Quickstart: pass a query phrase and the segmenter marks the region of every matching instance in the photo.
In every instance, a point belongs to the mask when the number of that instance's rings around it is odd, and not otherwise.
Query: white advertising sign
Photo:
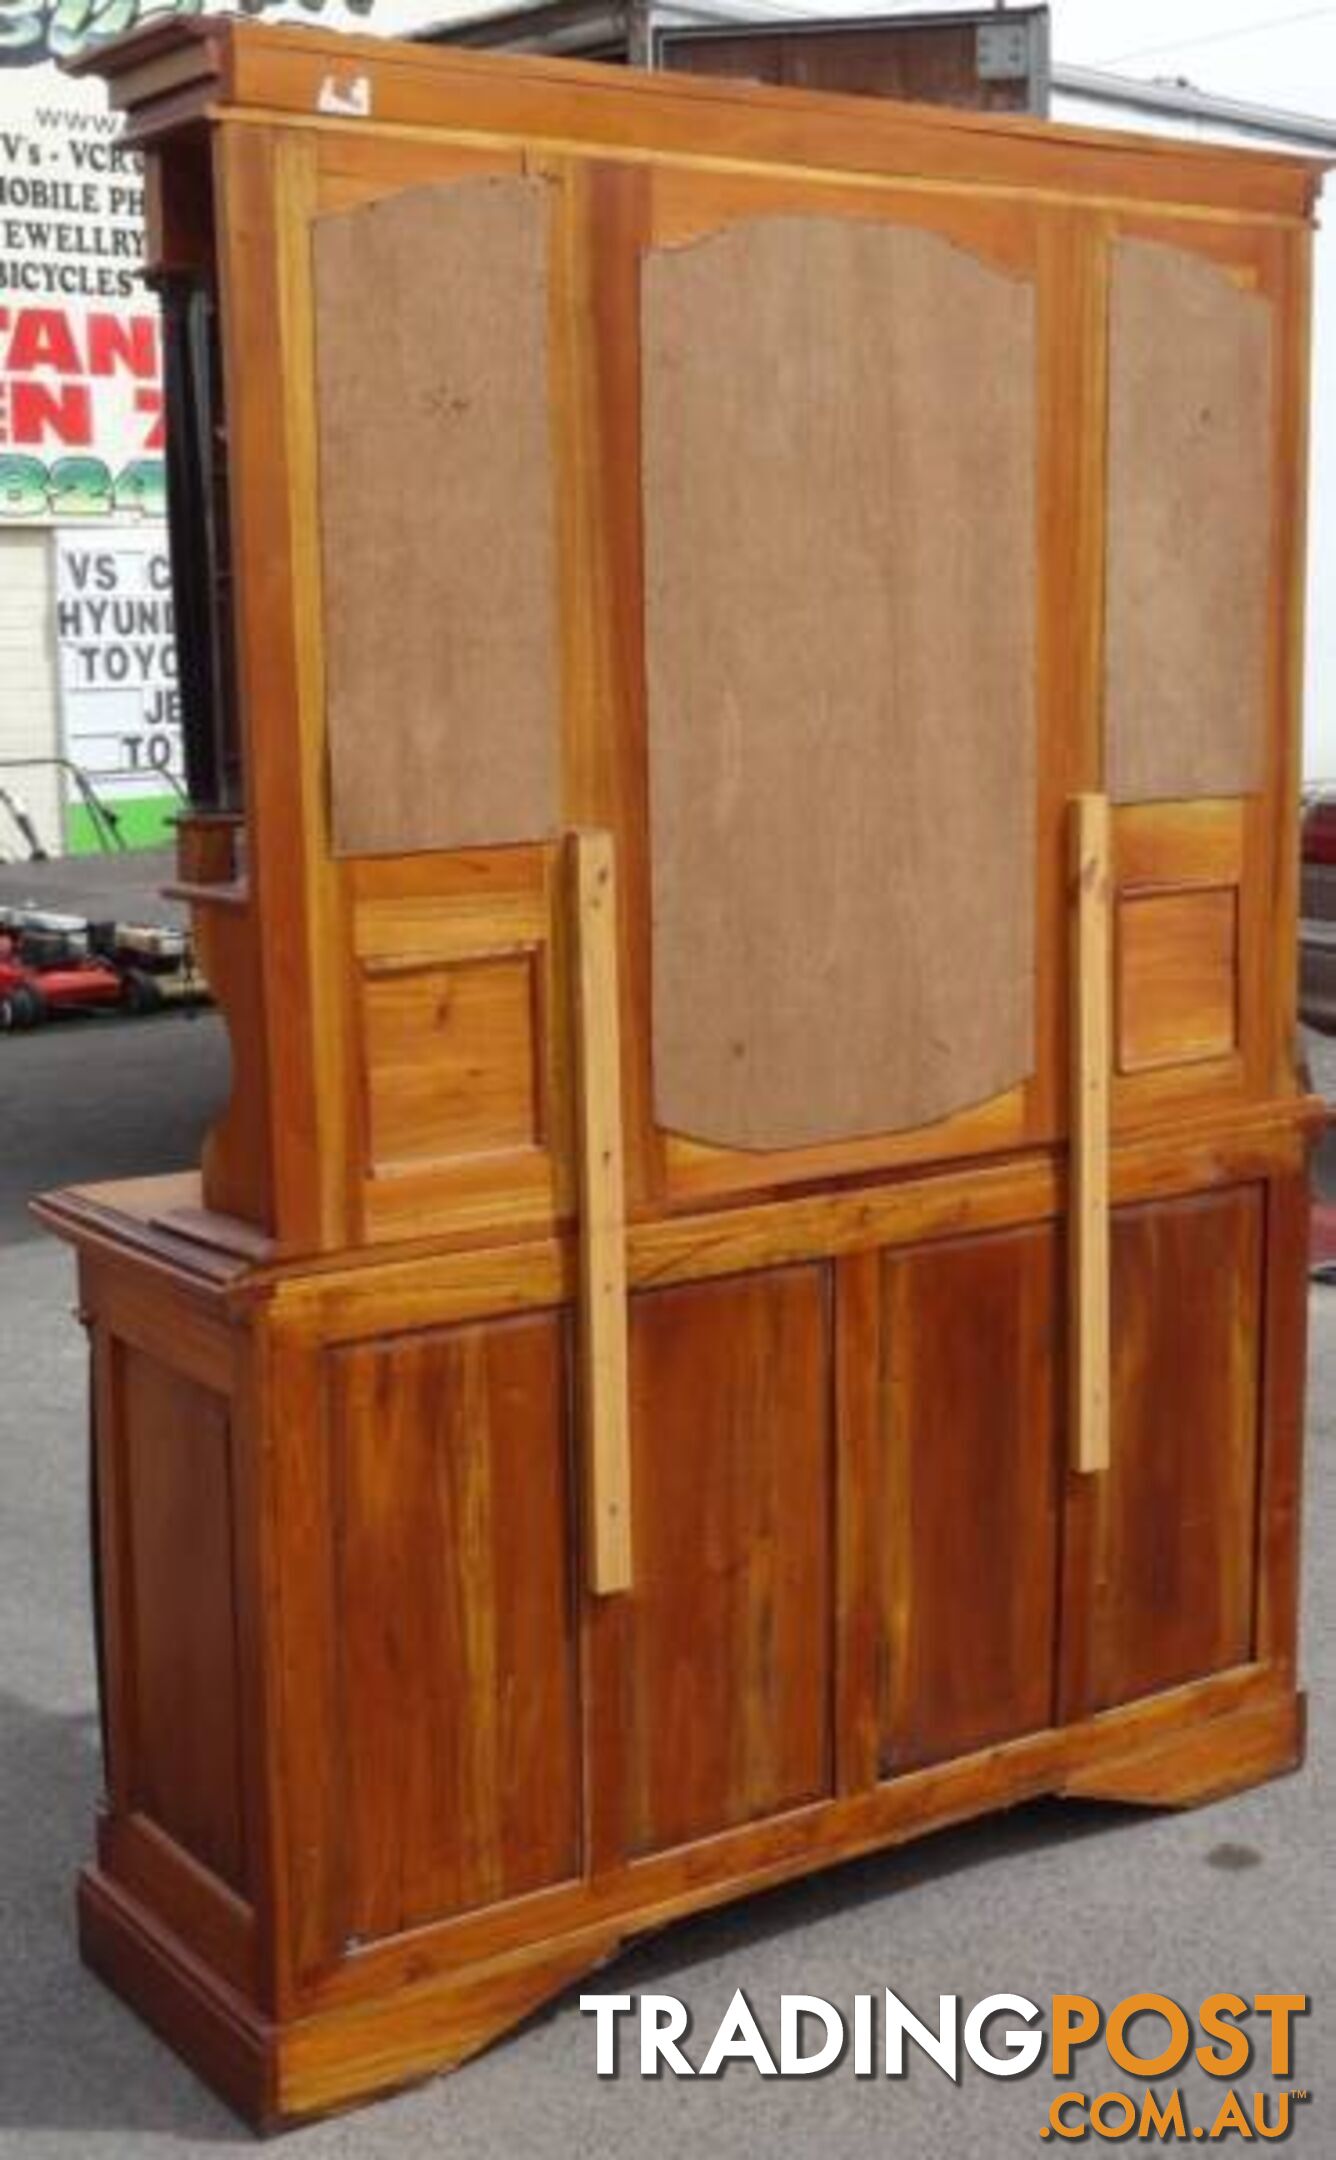
[[[114,811],[123,803],[173,792],[172,777],[181,778],[181,736],[166,529],[160,524],[131,531],[63,530],[57,535],[56,622],[64,755],[83,770]]]
[[[101,518],[121,523],[160,519],[165,510],[160,337],[156,304],[138,280],[143,251],[143,192],[139,157],[118,145],[121,117],[110,112],[101,82],[63,77],[56,62],[155,19],[226,11],[188,0],[0,0],[0,523],[51,524]],[[391,34],[423,26],[449,11],[444,0],[283,0],[240,10],[270,20]]]

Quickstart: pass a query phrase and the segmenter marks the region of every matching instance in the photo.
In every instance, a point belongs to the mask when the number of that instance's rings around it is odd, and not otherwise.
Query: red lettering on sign
[[[26,309],[18,312],[5,361],[6,369],[13,374],[31,373],[44,369],[66,377],[81,373],[79,352],[68,317],[61,311],[52,309]]]
[[[162,390],[156,389],[140,389],[135,392],[134,402],[135,410],[149,418],[151,423],[146,432],[142,446],[145,452],[162,451],[165,443],[165,433]]]
[[[56,388],[33,382],[18,381],[10,384],[10,441],[17,446],[36,446],[50,441],[68,448],[86,448],[92,444],[91,393],[85,384],[69,384]]]
[[[87,324],[87,371],[94,376],[110,376],[121,370],[142,380],[153,381],[159,376],[156,325],[151,316],[122,317],[96,313],[89,316]]]

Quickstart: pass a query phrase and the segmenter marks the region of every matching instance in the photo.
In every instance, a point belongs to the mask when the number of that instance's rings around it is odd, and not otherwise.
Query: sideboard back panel
[[[1111,250],[1108,587],[1106,686],[1110,793],[1119,801],[1241,795],[1263,785],[1269,585],[1273,508],[1272,341],[1270,303],[1202,255],[1154,241],[1121,236]]]
[[[317,219],[313,229],[326,679],[334,846],[337,853],[400,853],[540,838],[559,823],[553,486],[548,375],[548,267],[551,189],[541,181],[501,174],[412,188]]]
[[[1005,1092],[1033,1070],[1034,844],[1035,311],[1033,285],[911,226],[859,219],[784,216],[746,220],[690,245],[651,252],[643,269],[644,511],[654,945],[653,1057],[656,1116],[666,1129],[735,1148],[774,1148],[917,1127]]]
[[[672,1917],[1042,1795],[1185,1806],[1296,1767],[1305,1737],[1296,1655],[1305,1282],[1305,1148],[1322,1115],[1295,1068],[1303,472],[1314,161],[794,91],[284,29],[206,16],[96,48],[146,162],[153,267],[218,313],[223,363],[199,462],[224,454],[242,786],[183,820],[181,871],[231,1033],[238,1092],[196,1179],[135,1180],[48,1197],[42,1214],[81,1249],[80,1311],[92,1324],[107,1802],[79,1898],[83,1954],[258,2124],[294,2121],[454,2065]]]

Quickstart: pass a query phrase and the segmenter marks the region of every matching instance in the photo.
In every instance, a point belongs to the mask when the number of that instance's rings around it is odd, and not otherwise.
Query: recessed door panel
[[[341,1635],[345,1938],[380,1937],[569,1877],[578,1870],[580,1784],[565,1344],[560,1319],[545,1315],[436,1332],[336,1351],[332,1361],[336,1597]]]
[[[880,1646],[877,1664],[881,1771],[885,1775],[1044,1727],[1053,1717],[1062,1369],[1060,1252],[1054,1230],[1046,1226],[1013,1234],[929,1247],[885,1260],[882,1273],[880,1454],[875,1538]]]
[[[1245,1662],[1252,1656],[1256,1543],[1263,1205],[1261,1187],[1246,1187],[1118,1210],[1112,1230],[1112,1464],[1107,1473],[1071,1477],[1068,1494],[1062,1700],[1068,1718],[1102,1709]]]
[[[633,1302],[631,1344],[635,1586],[622,1604],[621,1817],[625,1847],[638,1853],[686,1842],[821,1797],[830,1787],[832,1557],[830,1393],[826,1273],[814,1266],[645,1294]]]

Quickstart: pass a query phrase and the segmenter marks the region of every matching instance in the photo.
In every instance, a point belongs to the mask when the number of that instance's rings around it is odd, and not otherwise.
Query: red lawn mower
[[[75,918],[0,907],[0,1033],[35,1026],[58,1012],[91,1010],[123,1005],[125,994],[121,973],[104,959],[92,953],[88,925]]]
[[[29,1028],[62,1013],[117,1009],[141,1015],[172,1005],[201,1003],[208,999],[207,986],[196,968],[188,934],[176,928],[101,922],[19,908],[0,907],[0,1033]]]

